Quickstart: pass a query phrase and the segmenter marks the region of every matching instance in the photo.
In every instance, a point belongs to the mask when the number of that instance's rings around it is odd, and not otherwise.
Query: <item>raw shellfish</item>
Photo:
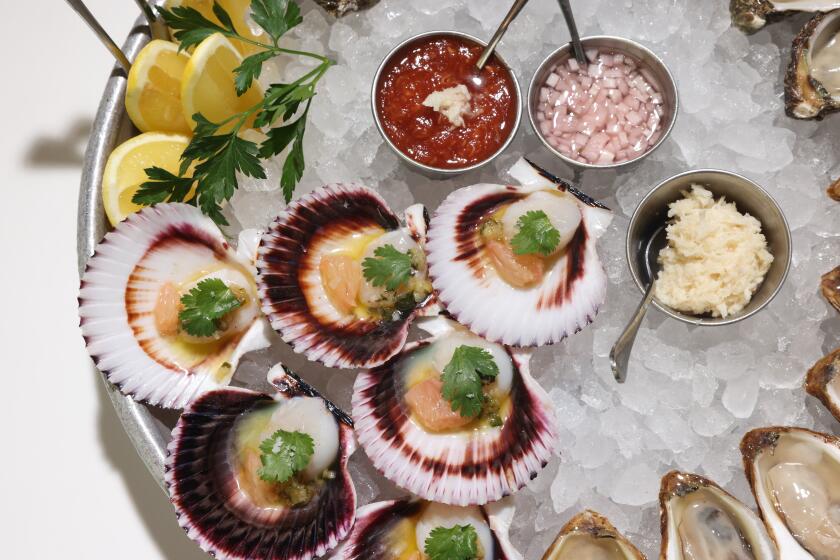
[[[521,560],[521,556],[509,541],[508,532],[515,508],[505,500],[481,506],[460,507],[412,499],[403,499],[369,504],[359,509],[353,531],[337,556],[342,560],[384,560],[421,559],[427,540],[435,528],[442,527],[446,529],[471,526],[475,532],[476,548],[483,560]]]
[[[274,221],[263,237],[258,252],[257,268],[262,307],[272,326],[295,351],[331,367],[348,368],[377,366],[398,352],[406,340],[410,323],[419,310],[429,306],[431,287],[427,279],[424,247],[426,228],[425,208],[418,204],[405,211],[405,228],[379,195],[366,187],[350,184],[325,186],[294,202]]]
[[[809,370],[806,377],[805,388],[808,393],[819,399],[828,410],[840,421],[840,347],[819,360]]]
[[[594,511],[587,510],[571,518],[559,532],[558,536],[546,552],[541,560],[645,560],[645,556],[617,530],[607,519]]]
[[[698,475],[673,471],[663,477],[659,497],[660,502],[662,541],[660,560],[726,559],[731,560],[776,560],[777,553],[760,520],[755,513],[712,481]]]
[[[791,52],[791,58],[785,77],[785,105],[788,116],[799,119],[821,119],[829,113],[840,110],[840,11],[816,14],[803,28],[794,40]]]
[[[829,303],[840,312],[840,266],[839,266],[822,275],[820,285],[822,294]]]
[[[422,327],[434,335],[423,341],[409,343],[402,352],[381,366],[360,373],[354,385],[352,411],[358,440],[378,470],[396,484],[424,499],[457,505],[478,505],[499,499],[520,489],[544,467],[555,451],[557,427],[553,409],[547,394],[529,375],[527,353],[481,339],[449,320],[439,317],[423,321]]]
[[[548,174],[522,158],[510,170],[510,174],[520,182],[519,186],[479,184],[456,190],[445,199],[431,221],[427,246],[429,273],[440,302],[461,323],[488,340],[514,346],[537,346],[557,342],[581,329],[593,320],[606,295],[607,278],[594,245],[612,219],[611,212],[567,183]]]
[[[801,428],[771,427],[752,430],[742,438],[741,447],[745,470],[769,534],[777,544],[781,560],[835,560],[840,557],[840,439]]]
[[[730,11],[733,23],[743,31],[749,33],[756,32],[768,23],[798,12],[825,12],[840,8],[840,0],[730,0]]]
[[[228,384],[242,355],[247,351],[269,346],[271,331],[260,312],[253,266],[235,254],[215,224],[195,207],[184,204],[159,204],[131,215],[104,238],[89,261],[81,282],[79,305],[82,332],[88,351],[99,368],[123,393],[150,404],[180,409],[202,392]],[[224,285],[238,301],[238,307],[225,315],[214,332],[206,336],[184,331],[180,315],[184,296],[207,280],[216,285]]]
[[[239,388],[223,388],[203,394],[184,411],[173,431],[166,462],[166,484],[180,524],[201,548],[219,560],[258,560],[265,559],[306,560],[324,555],[348,534],[355,520],[356,494],[346,464],[355,447],[349,418],[291,373],[276,365],[269,373],[269,379],[279,392],[273,396]],[[301,437],[311,446],[305,462],[295,463],[301,456]]]

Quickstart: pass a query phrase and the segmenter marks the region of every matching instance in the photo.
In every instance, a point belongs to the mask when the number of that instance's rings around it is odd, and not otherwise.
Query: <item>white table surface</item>
[[[0,391],[0,421],[3,450],[0,461],[0,532],[4,557],[15,560],[48,558],[97,559],[101,558],[138,559],[174,558],[185,560],[207,558],[183,533],[165,496],[146,471],[123,432],[82,344],[77,318],[76,207],[83,150],[112,61],[107,53],[63,0],[28,0],[5,3],[0,25],[0,58],[2,62],[0,164],[0,241],[3,253],[0,268],[0,345],[4,382]],[[121,43],[138,13],[133,0],[85,0],[109,32]]]

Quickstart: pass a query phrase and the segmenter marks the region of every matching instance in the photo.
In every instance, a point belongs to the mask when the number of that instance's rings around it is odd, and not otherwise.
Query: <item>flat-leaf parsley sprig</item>
[[[309,109],[317,83],[334,62],[319,54],[280,47],[279,42],[283,35],[302,21],[299,6],[292,0],[251,0],[251,17],[266,33],[272,43],[265,43],[243,36],[236,30],[228,13],[214,0],[213,11],[219,23],[209,20],[194,8],[181,6],[158,10],[184,50],[194,46],[216,32],[264,49],[249,56],[235,70],[235,85],[238,96],[244,94],[259,77],[264,63],[274,57],[283,54],[310,57],[319,61],[318,66],[290,83],[272,84],[266,91],[262,100],[251,107],[220,122],[212,122],[198,112],[192,117],[196,124],[193,138],[183,154],[178,176],[157,166],[145,170],[149,181],[143,183],[131,200],[138,205],[150,205],[162,202],[187,202],[198,207],[220,225],[229,225],[222,214],[222,204],[231,198],[238,187],[237,172],[258,179],[267,178],[261,161],[277,155],[291,145],[283,166],[280,182],[286,202],[290,201],[305,168],[303,141]],[[255,128],[269,127],[266,140],[258,144],[240,137],[243,128],[251,119]],[[298,118],[289,122],[304,102],[304,110]],[[192,175],[186,174],[194,163]],[[194,197],[188,198],[194,188]]]

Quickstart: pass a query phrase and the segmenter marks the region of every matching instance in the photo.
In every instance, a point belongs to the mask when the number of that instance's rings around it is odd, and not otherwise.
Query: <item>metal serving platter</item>
[[[137,133],[126,114],[124,103],[126,76],[122,69],[115,66],[108,80],[99,105],[91,134],[86,150],[80,185],[77,224],[77,256],[80,277],[84,271],[87,261],[98,243],[109,229],[104,212],[101,197],[102,178],[107,159],[115,146]],[[159,485],[164,488],[164,463],[171,426],[175,417],[173,413],[154,410],[125,396],[103,376],[109,397],[122,424],[139,455]],[[150,31],[143,19],[138,19],[123,46],[123,52],[132,61],[138,52],[150,40]]]

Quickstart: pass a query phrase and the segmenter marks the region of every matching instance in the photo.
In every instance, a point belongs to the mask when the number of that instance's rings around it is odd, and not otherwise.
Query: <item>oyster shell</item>
[[[826,190],[826,192],[830,198],[836,201],[840,201],[840,178],[839,178],[832,183]]]
[[[778,557],[776,549],[757,515],[711,480],[695,474],[672,471],[663,477],[659,494],[662,538],[661,560],[725,559],[730,560],[774,560]]]
[[[268,324],[261,315],[252,265],[233,251],[216,225],[196,208],[185,204],[159,204],[131,215],[105,236],[90,259],[81,280],[79,307],[81,329],[89,353],[101,371],[125,394],[150,404],[170,408],[182,408],[199,394],[228,384],[242,355],[248,351],[266,347],[270,344]],[[193,337],[179,331],[177,311],[171,315],[174,325],[160,319],[159,302],[165,293],[174,298],[195,286],[200,280],[218,277],[230,286],[237,286],[245,300],[240,308],[232,312],[226,327],[211,337]]]
[[[836,309],[840,312],[840,266],[839,266],[821,276],[821,292],[828,302]]]
[[[439,207],[430,224],[427,248],[430,278],[441,303],[451,315],[474,332],[493,342],[518,346],[537,346],[554,343],[580,330],[593,320],[605,298],[607,278],[594,245],[612,219],[611,212],[567,183],[550,175],[522,158],[510,170],[510,174],[520,182],[519,186],[478,184],[459,189],[450,194]],[[511,240],[509,229],[516,227],[516,220],[507,220],[508,215],[521,215],[521,211],[548,209],[549,203],[557,207],[548,218],[557,221],[560,235],[559,251],[546,256],[520,255],[528,258],[528,264],[518,264],[518,260],[509,267],[498,264]],[[529,269],[532,265],[537,267],[530,284],[515,285],[506,270]],[[496,232],[500,240],[485,235],[488,231]],[[502,255],[498,257],[492,247],[500,247]],[[510,259],[518,259],[508,248]],[[569,241],[563,248],[562,239]]]
[[[835,560],[840,557],[840,439],[801,428],[769,427],[749,431],[742,440],[741,447],[745,470],[769,534],[777,543],[781,560]]]
[[[607,519],[596,512],[587,510],[571,518],[563,527],[555,540],[543,556],[542,560],[645,560],[645,556],[614,527]]]
[[[424,246],[427,220],[423,205],[415,205],[405,211],[405,227],[377,193],[363,186],[337,184],[324,186],[292,203],[272,224],[263,236],[258,252],[258,281],[262,307],[272,326],[295,351],[331,367],[347,368],[370,367],[381,364],[398,352],[405,342],[410,324],[418,312],[434,312],[431,286],[426,278]],[[370,284],[362,276],[362,262],[387,240],[389,245],[419,259],[410,280],[420,287],[404,294],[412,300],[407,308],[395,296],[390,301],[383,289]],[[325,277],[324,273],[335,275],[335,283]],[[345,271],[349,279],[347,285],[343,284]],[[333,261],[336,268],[325,271]]]
[[[840,110],[840,11],[816,14],[803,28],[794,40],[785,79],[785,103],[787,116],[799,119],[821,119],[829,113]]]
[[[389,480],[424,499],[455,505],[481,505],[514,493],[535,477],[553,455],[556,444],[557,427],[552,404],[546,393],[530,376],[528,368],[529,354],[483,340],[442,316],[424,321],[420,326],[433,334],[428,339],[407,344],[401,353],[379,367],[361,372],[355,381],[352,400],[352,410],[358,440],[376,468]],[[498,412],[498,422],[481,416],[471,423],[456,422],[460,417],[438,393],[435,404],[442,408],[432,408],[427,402],[416,405],[414,389],[436,381],[459,345],[477,346],[489,351],[500,371],[491,385]],[[428,410],[432,410],[447,423],[430,427]],[[450,427],[451,416],[455,416],[456,424]]]
[[[179,523],[198,545],[217,559],[236,560],[282,559],[287,560],[306,560],[324,555],[346,537],[355,521],[356,493],[347,468],[348,459],[355,448],[350,418],[281,366],[275,366],[269,373],[269,379],[279,392],[274,396],[234,387],[211,391],[196,399],[183,413],[174,429],[167,452],[165,480]],[[258,477],[256,468],[260,466],[259,447],[253,454],[250,440],[277,429],[294,430],[309,434],[314,439],[314,454],[303,474],[305,481],[286,488],[265,482]]]
[[[730,0],[730,12],[733,24],[745,32],[750,33],[756,32],[767,24],[797,12],[824,12],[840,8],[840,0]]]
[[[379,0],[315,0],[316,3],[332,15],[340,17],[349,12],[356,11],[360,11],[371,7],[378,3]]]
[[[469,524],[475,527],[483,554],[482,560],[521,560],[522,556],[516,551],[507,534],[516,509],[508,499],[481,506],[459,507],[412,499],[402,499],[369,504],[359,509],[353,531],[336,555],[339,560],[395,560],[403,558],[419,558],[425,540],[422,535],[428,534],[429,529],[439,526],[449,527]]]
[[[840,374],[840,347],[816,362],[808,372],[806,377],[805,388],[807,392],[821,401],[826,408],[840,421]]]

